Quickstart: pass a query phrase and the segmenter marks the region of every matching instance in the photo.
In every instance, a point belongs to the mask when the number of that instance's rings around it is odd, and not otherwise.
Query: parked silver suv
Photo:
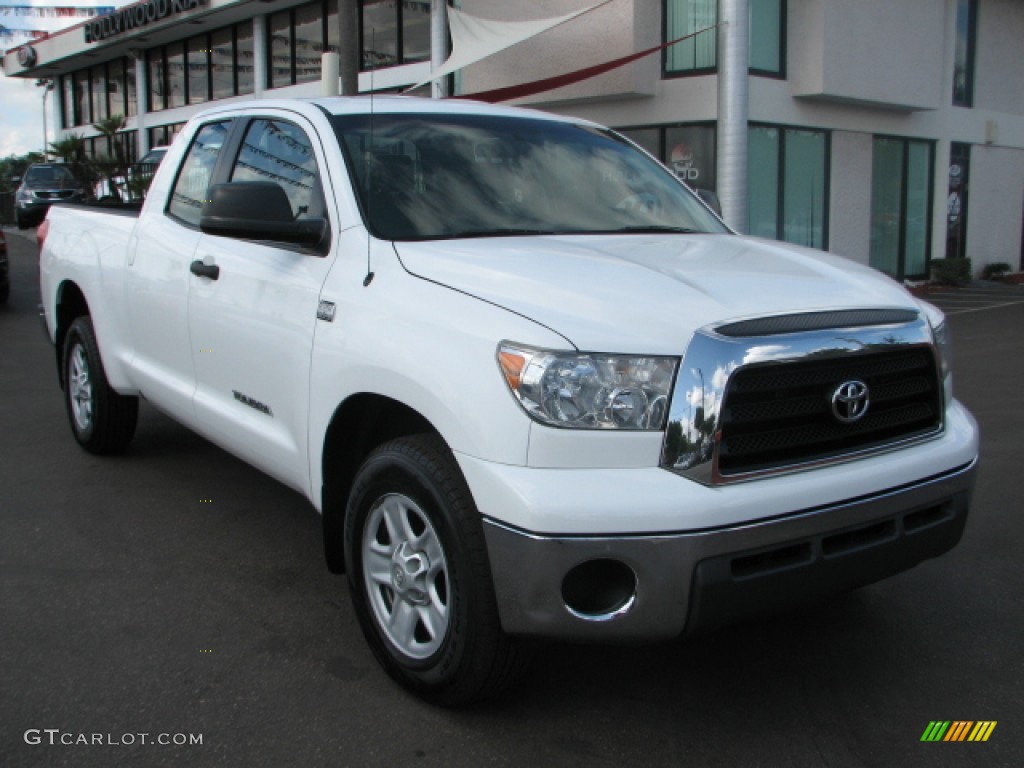
[[[45,217],[50,205],[56,202],[68,202],[82,200],[85,196],[85,189],[66,165],[47,163],[29,165],[16,193],[16,222],[19,229],[25,229],[39,224]]]

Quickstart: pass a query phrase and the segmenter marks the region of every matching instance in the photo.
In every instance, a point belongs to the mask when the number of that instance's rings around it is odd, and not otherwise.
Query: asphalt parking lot
[[[613,648],[559,645],[542,648],[529,674],[500,700],[465,711],[437,710],[407,696],[378,669],[358,630],[343,578],[329,575],[323,565],[319,518],[306,500],[144,406],[133,448],[121,458],[101,459],[82,452],[71,438],[58,388],[52,350],[39,325],[34,244],[11,232],[12,296],[0,320],[0,766],[270,766],[445,766],[730,766],[1019,766],[1024,758],[1024,600],[1024,505],[1021,501],[1024,357],[1024,301],[1001,299],[954,308],[956,297],[930,298],[949,310],[955,346],[956,392],[983,426],[983,459],[975,501],[964,539],[952,553],[877,585],[789,614],[729,628],[705,637],[655,647]],[[933,720],[997,722],[985,743],[921,742],[923,732]]]

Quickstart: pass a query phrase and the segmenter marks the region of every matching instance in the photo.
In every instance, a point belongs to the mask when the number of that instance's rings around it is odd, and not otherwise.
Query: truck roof
[[[321,109],[333,115],[364,115],[374,113],[471,114],[526,118],[591,125],[597,125],[589,121],[523,108],[496,105],[464,99],[448,99],[440,100],[409,96],[387,95],[362,95],[329,97],[252,100],[221,105],[202,112],[196,117],[228,111],[262,110],[277,108],[303,112],[311,106]]]

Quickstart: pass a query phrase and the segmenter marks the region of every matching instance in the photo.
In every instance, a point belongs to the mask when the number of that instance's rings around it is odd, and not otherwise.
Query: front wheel
[[[71,428],[77,442],[89,452],[97,454],[111,454],[123,451],[130,442],[136,429],[138,409],[138,397],[119,395],[107,382],[91,320],[88,316],[81,316],[74,321],[68,331],[64,348],[64,379],[65,401]]]
[[[345,523],[345,544],[350,588],[362,629],[379,662],[392,677],[422,698],[451,707],[493,695],[509,685],[527,665],[526,649],[501,630],[479,512],[449,448],[437,435],[419,435],[390,441],[373,452],[358,472],[349,501]]]

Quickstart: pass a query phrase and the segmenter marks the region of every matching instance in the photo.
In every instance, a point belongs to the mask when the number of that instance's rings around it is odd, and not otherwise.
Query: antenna
[[[369,147],[365,155],[366,166],[364,176],[366,187],[366,202],[367,224],[372,220],[372,202],[373,198],[371,173],[374,172],[373,165],[374,137],[374,82],[375,66],[370,71],[370,113],[369,120],[370,126]],[[363,287],[368,287],[375,277],[371,267],[371,232],[367,225],[367,272],[363,282]],[[375,28],[371,28],[371,50],[375,51]]]

